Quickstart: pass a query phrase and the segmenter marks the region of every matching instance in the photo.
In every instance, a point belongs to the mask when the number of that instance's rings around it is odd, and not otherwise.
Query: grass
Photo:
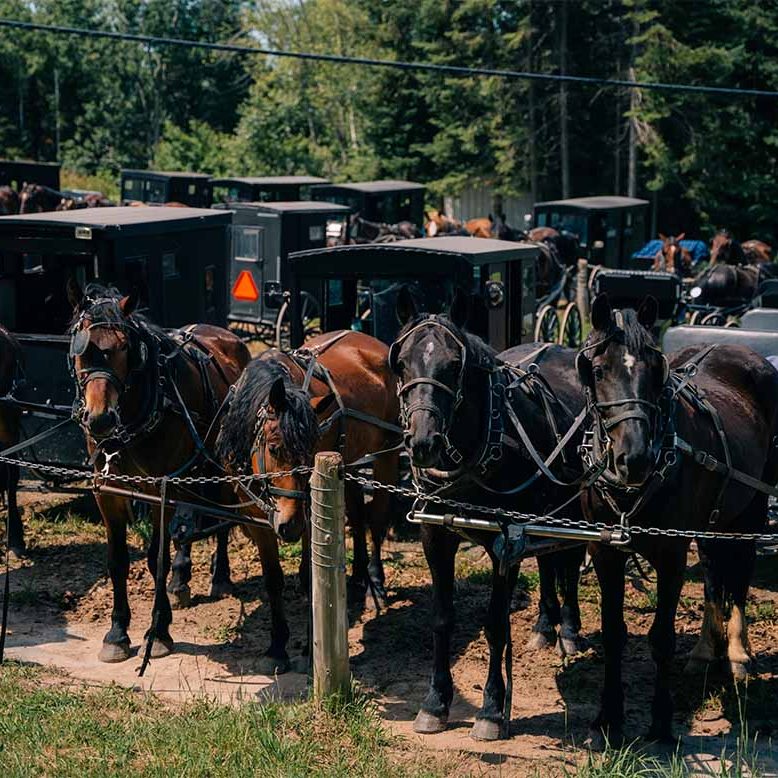
[[[6,778],[31,775],[70,776],[233,776],[252,775],[275,776],[432,776],[438,774],[424,767],[414,754],[406,751],[383,729],[371,701],[357,692],[350,702],[335,701],[321,706],[310,703],[246,703],[236,708],[201,699],[175,707],[150,694],[143,694],[114,686],[97,689],[62,685],[65,680],[39,669],[10,663],[0,668],[0,773]]]

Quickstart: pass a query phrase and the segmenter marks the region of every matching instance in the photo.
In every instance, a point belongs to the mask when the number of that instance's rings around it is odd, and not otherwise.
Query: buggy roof
[[[649,201],[635,198],[618,196],[593,196],[587,197],[574,198],[563,200],[547,201],[534,204],[535,208],[546,207],[567,207],[585,210],[607,210],[623,208],[629,208],[649,205]]]
[[[196,229],[231,223],[231,214],[227,211],[207,209],[154,206],[148,207],[121,207],[82,209],[70,211],[27,214],[0,217],[0,232],[6,233],[39,228],[46,231],[82,227],[112,235],[132,235]]]
[[[10,165],[19,166],[35,166],[59,168],[61,167],[61,163],[55,162],[44,162],[32,160],[18,159],[14,160],[8,159],[0,159],[0,166],[6,166]]]
[[[323,276],[341,276],[361,274],[365,276],[386,277],[434,275],[439,276],[450,272],[457,265],[471,266],[528,259],[534,260],[540,250],[533,244],[467,237],[452,236],[405,240],[396,242],[348,245],[316,249],[292,253],[290,257],[295,271],[302,275]]]
[[[176,178],[199,179],[211,179],[210,174],[188,172],[184,171],[157,171],[134,169],[123,169],[121,172],[122,175],[143,176],[153,176],[163,178]]]
[[[303,175],[298,176],[278,176],[256,177],[232,177],[214,178],[212,181],[214,185],[244,184],[254,186],[285,186],[296,185],[325,184],[330,183],[328,179],[318,177]]]
[[[325,213],[345,215],[351,212],[348,206],[320,201],[280,201],[278,202],[234,202],[226,204],[227,208],[233,210],[241,209],[267,211],[283,213]]]
[[[410,190],[421,191],[426,189],[426,185],[416,182],[401,180],[376,180],[372,181],[351,183],[338,183],[326,184],[327,188],[345,189],[368,194],[377,194],[389,192]]]

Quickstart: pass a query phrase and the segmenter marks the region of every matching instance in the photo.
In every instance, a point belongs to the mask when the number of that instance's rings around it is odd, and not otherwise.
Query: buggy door
[[[265,227],[258,225],[231,225],[231,248],[230,297],[229,320],[259,324],[263,320],[263,303],[262,296],[264,289],[263,277],[265,249]]]

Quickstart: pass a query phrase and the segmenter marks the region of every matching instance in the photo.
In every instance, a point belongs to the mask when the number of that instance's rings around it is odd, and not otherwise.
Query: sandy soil
[[[581,759],[589,720],[594,715],[602,677],[597,586],[592,572],[583,574],[581,594],[584,632],[590,642],[589,651],[563,662],[553,650],[533,654],[524,650],[536,613],[537,593],[533,588],[535,564],[531,559],[522,568],[530,584],[526,608],[513,613],[514,693],[511,740],[479,745],[468,737],[486,676],[487,647],[481,626],[488,598],[486,564],[480,549],[465,547],[458,558],[457,627],[453,649],[455,699],[448,732],[422,738],[412,733],[412,722],[425,691],[431,664],[431,597],[428,571],[419,547],[412,539],[389,540],[386,545],[389,608],[382,613],[352,611],[349,636],[352,670],[356,679],[376,696],[381,714],[393,729],[437,760],[436,751],[462,752],[461,771],[481,773],[499,765],[503,773],[524,774],[537,768],[557,772]],[[45,514],[47,521],[34,520],[28,532],[29,555],[11,571],[10,657],[62,668],[76,679],[93,683],[116,683],[177,698],[206,693],[227,702],[269,695],[289,698],[306,692],[306,675],[292,673],[274,679],[258,674],[256,663],[268,640],[269,617],[257,553],[240,532],[234,532],[230,547],[235,594],[216,601],[207,597],[209,544],[195,546],[192,607],[175,613],[172,631],[178,650],[168,658],[153,661],[144,679],[138,678],[139,656],[118,665],[104,665],[97,660],[100,641],[109,624],[111,598],[101,526],[62,520],[69,506],[63,500],[26,497],[26,516]],[[686,758],[703,773],[716,768],[723,751],[733,746],[743,719],[751,736],[758,734],[759,763],[767,774],[778,774],[778,754],[773,753],[771,740],[778,725],[778,570],[774,557],[761,559],[750,603],[752,646],[758,656],[757,673],[738,696],[725,673],[711,672],[706,679],[682,676],[684,656],[694,644],[702,619],[702,587],[694,558],[679,610],[676,673],[676,726]],[[651,623],[651,584],[636,580],[627,586],[629,639],[625,659],[628,734],[636,737],[647,729],[654,670],[645,638]],[[137,648],[150,621],[152,586],[138,534],[130,534],[133,545],[129,589],[133,618],[130,634]],[[289,653],[300,655],[306,630],[305,605],[297,580],[298,559],[290,554],[284,563],[289,576],[285,599],[292,630]]]

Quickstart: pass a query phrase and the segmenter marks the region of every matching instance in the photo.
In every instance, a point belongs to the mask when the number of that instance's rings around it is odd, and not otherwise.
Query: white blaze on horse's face
[[[428,367],[435,349],[435,345],[432,339],[427,341],[427,342],[422,355],[422,360],[425,367]]]
[[[630,353],[625,351],[624,355],[623,362],[630,376],[636,362],[635,356]]]

